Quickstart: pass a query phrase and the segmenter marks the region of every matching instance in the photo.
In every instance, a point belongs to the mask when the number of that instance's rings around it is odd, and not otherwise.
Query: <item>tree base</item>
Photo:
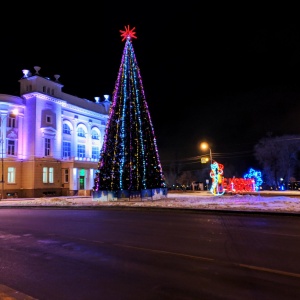
[[[139,191],[131,191],[127,190],[113,191],[102,190],[96,191],[92,191],[92,200],[95,201],[118,201],[123,200],[127,201],[132,200],[142,200],[140,201],[155,200],[160,199],[167,198],[168,189],[166,188],[158,188],[154,189],[147,189]]]

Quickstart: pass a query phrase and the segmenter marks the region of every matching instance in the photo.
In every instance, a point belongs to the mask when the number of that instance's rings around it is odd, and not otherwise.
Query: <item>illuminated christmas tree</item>
[[[134,32],[135,28],[131,29],[125,26],[125,31],[120,30],[122,39],[125,43],[121,62],[113,94],[108,121],[106,127],[103,145],[101,150],[93,193],[93,199],[106,200],[111,198],[142,197],[154,197],[166,196],[167,190],[158,152],[155,134],[146,100],[140,72],[137,62],[132,43],[132,39],[136,37]]]

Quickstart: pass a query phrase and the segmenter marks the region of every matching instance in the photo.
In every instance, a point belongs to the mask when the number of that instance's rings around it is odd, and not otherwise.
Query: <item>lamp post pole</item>
[[[212,166],[213,160],[212,156],[212,152],[210,147],[208,143],[207,142],[203,142],[200,144],[200,148],[203,150],[207,150],[208,148],[209,152],[210,160],[211,168]],[[209,179],[207,179],[206,182],[206,187],[208,191],[209,187],[208,189]]]
[[[201,148],[201,149],[205,150],[208,149],[209,151],[210,159],[211,165],[213,161],[212,157],[212,153],[211,149],[208,144],[209,143],[203,142],[202,142],[200,146]]]

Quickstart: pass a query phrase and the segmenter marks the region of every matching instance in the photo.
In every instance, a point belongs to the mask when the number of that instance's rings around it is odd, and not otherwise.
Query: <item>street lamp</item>
[[[203,150],[209,150],[211,165],[212,163],[213,160],[212,159],[212,154],[211,149],[208,144],[209,143],[203,142],[200,144],[200,148]]]
[[[8,112],[6,116],[2,117],[2,115],[0,115],[0,119],[1,135],[1,168],[2,172],[1,181],[1,200],[5,199],[4,198],[4,129],[6,132],[6,126],[3,126],[5,120],[11,115],[17,116],[18,112],[17,110],[13,110],[12,113],[10,113]]]

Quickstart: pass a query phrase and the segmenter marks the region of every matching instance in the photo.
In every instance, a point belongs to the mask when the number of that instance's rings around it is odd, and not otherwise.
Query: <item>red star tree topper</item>
[[[125,30],[120,30],[121,34],[122,32],[121,37],[123,37],[122,41],[123,41],[129,37],[130,38],[137,38],[136,35],[135,31],[134,33],[135,28],[134,26],[131,30],[129,25],[128,24],[127,28],[125,25]]]

